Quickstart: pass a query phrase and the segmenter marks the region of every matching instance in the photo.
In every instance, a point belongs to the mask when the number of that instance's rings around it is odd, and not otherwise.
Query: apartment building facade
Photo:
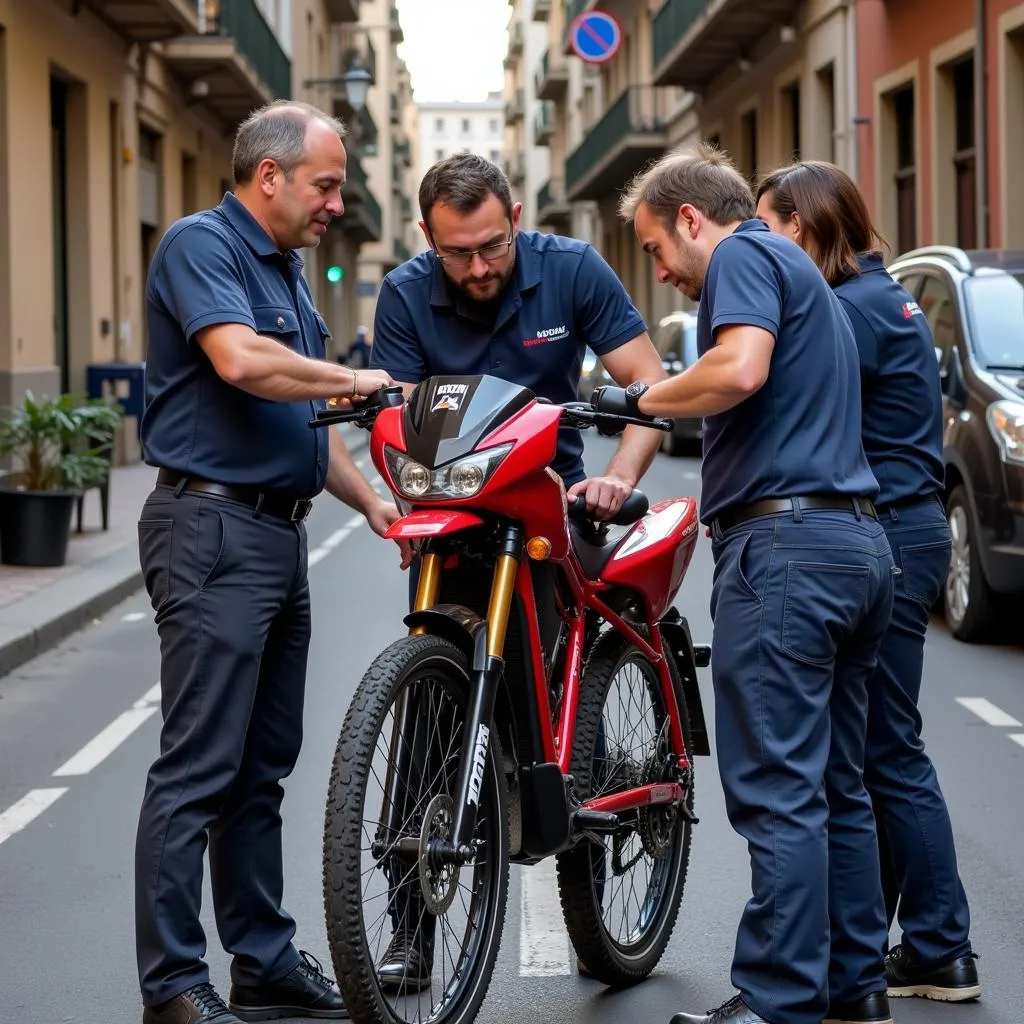
[[[861,1],[857,7],[858,97],[863,125],[858,166],[860,182],[887,237],[897,252],[925,244],[950,244],[965,247],[1024,248],[1024,195],[1012,170],[1024,160],[1024,4],[1017,0],[972,0],[944,5],[941,17],[923,0],[892,0],[886,3]]]
[[[502,162],[505,126],[505,103],[501,93],[491,93],[487,99],[479,102],[421,102],[416,105],[419,123],[419,151],[418,180],[436,162],[458,152],[469,151],[496,163]]]
[[[299,97],[339,114],[351,125],[359,119],[339,78],[349,44],[367,36],[356,27],[369,4],[351,0],[134,0],[129,4],[100,0],[0,0],[0,406],[16,404],[27,389],[39,395],[86,389],[86,367],[95,363],[145,361],[144,288],[149,262],[164,231],[181,216],[217,204],[232,186],[231,147],[235,127],[254,108],[277,97]],[[357,323],[357,261],[360,248],[385,236],[385,215],[364,166],[368,162],[350,143],[346,211],[316,250],[305,250],[308,279],[339,343],[347,347]],[[379,75],[368,94],[372,106],[376,95],[393,96],[397,90]],[[119,458],[137,457],[133,429],[128,424]],[[327,278],[329,267],[352,267],[337,285]],[[335,82],[327,92],[313,82],[326,79]]]
[[[513,192],[513,198],[523,205],[523,223],[529,227],[535,227],[537,214],[536,198],[540,185],[550,177],[550,156],[546,146],[537,142],[538,136],[551,129],[551,105],[538,97],[536,72],[547,45],[547,32],[542,22],[535,17],[538,7],[543,10],[550,6],[543,0],[511,0],[508,28],[508,47],[504,61],[505,73],[505,167]]]
[[[826,159],[841,165],[858,181],[880,226],[897,252],[928,243],[1016,247],[1024,246],[1024,192],[1015,187],[1010,169],[1024,158],[1024,4],[1019,0],[954,0],[938,8],[929,0],[533,0],[531,19],[547,27],[547,43],[536,72],[536,96],[547,105],[537,119],[533,142],[550,150],[550,177],[537,194],[537,220],[546,229],[592,239],[622,278],[650,323],[681,301],[655,282],[630,233],[618,223],[614,206],[631,175],[662,153],[702,138],[719,143],[752,180],[793,158]],[[622,46],[612,60],[597,66],[583,63],[572,51],[570,29],[577,16],[598,8],[616,17],[622,29]]]

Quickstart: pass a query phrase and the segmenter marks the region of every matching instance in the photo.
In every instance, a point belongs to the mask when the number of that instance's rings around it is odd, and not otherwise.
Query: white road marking
[[[1023,723],[983,698],[969,698],[959,697],[955,700],[989,725],[997,727],[1013,727],[1020,728]]]
[[[1010,739],[1019,745],[1024,747],[1024,733],[1015,733],[1011,734],[1008,734]]]
[[[550,858],[537,865],[522,867],[521,875],[520,975],[526,977],[547,977],[566,976],[570,974],[570,943],[561,912],[554,858]]]
[[[148,719],[159,710],[157,705],[148,704],[142,707],[134,707],[122,713],[102,731],[53,773],[55,777],[78,776],[88,774],[104,760]]]
[[[161,685],[159,681],[145,693],[142,698],[135,702],[133,708],[141,708],[151,704],[155,704],[159,705],[161,698]]]
[[[141,620],[147,616],[142,612],[131,612],[123,615],[121,621],[128,622],[133,622]]]
[[[46,810],[68,790],[65,788],[33,789],[20,800],[5,811],[0,812],[0,844],[24,828],[33,820]]]

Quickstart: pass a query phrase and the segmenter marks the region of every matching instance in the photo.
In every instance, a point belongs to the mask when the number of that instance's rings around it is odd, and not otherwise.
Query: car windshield
[[[971,322],[972,338],[982,362],[991,369],[1024,370],[1024,272],[971,277],[965,284],[965,294]]]

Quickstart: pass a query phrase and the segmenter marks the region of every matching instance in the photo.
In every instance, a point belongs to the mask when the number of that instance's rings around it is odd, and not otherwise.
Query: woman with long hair
[[[899,570],[891,623],[880,650],[869,693],[865,780],[875,808],[888,924],[898,917],[903,941],[885,954],[889,996],[921,996],[953,1002],[974,999],[981,993],[969,935],[969,906],[959,874],[950,817],[935,771],[922,742],[918,700],[921,686],[925,636],[931,608],[942,592],[952,544],[943,506],[942,408],[939,372],[929,325],[911,295],[886,272],[882,252],[888,246],[873,224],[857,185],[840,168],[825,162],[803,161],[770,173],[757,189],[757,214],[774,232],[791,237],[814,259],[851,320],[862,366],[862,443],[881,490],[875,503]]]

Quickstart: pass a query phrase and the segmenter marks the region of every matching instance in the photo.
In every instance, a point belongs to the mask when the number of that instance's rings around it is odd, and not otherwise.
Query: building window
[[[801,147],[800,91],[799,82],[795,81],[781,91],[781,111],[783,127],[784,151],[783,159],[796,161],[800,161]]]
[[[461,122],[461,130],[464,135],[470,133],[471,127],[470,118],[463,118]]]
[[[756,179],[758,163],[758,126],[757,109],[749,111],[741,116],[741,170],[752,182]]]
[[[435,149],[435,160],[438,161],[444,159],[444,149]]]
[[[498,119],[492,118],[489,122],[489,131],[491,135],[496,135],[499,131],[499,124]]]
[[[490,161],[493,163],[500,163],[500,152],[497,150],[490,150]]]
[[[444,118],[435,118],[435,132],[438,134],[444,134],[445,130],[445,122]]]
[[[835,73],[834,64],[830,63],[817,71],[815,77],[817,85],[819,114],[817,119],[821,143],[820,150],[823,154],[823,159],[836,163],[835,114]]]
[[[962,248],[971,249],[977,246],[977,222],[976,177],[974,59],[970,57],[954,66],[952,73],[955,99],[955,145],[954,162],[956,186],[957,234],[957,245]]]
[[[896,128],[896,171],[895,176],[897,219],[897,244],[899,253],[904,253],[916,247],[916,165],[914,88],[910,84],[892,95],[892,105]]]

